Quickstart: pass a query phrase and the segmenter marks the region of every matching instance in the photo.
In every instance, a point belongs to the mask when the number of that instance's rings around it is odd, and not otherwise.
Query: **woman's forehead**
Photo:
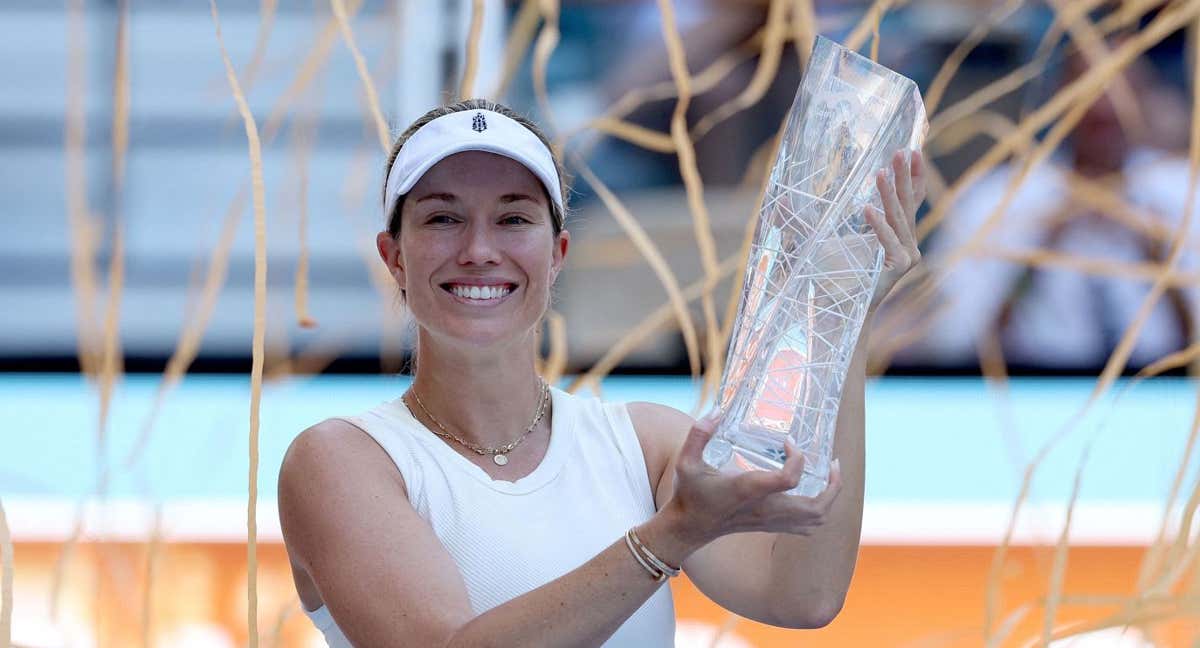
[[[418,200],[424,195],[433,193],[467,197],[501,196],[511,194],[535,196],[539,203],[546,203],[545,190],[540,180],[520,162],[502,155],[481,151],[465,151],[445,157],[429,169],[418,181],[409,193],[411,198]]]

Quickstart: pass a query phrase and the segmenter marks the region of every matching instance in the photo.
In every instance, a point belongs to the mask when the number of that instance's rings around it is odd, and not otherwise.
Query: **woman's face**
[[[385,232],[380,235],[380,251],[401,288],[405,290],[408,308],[425,333],[474,346],[487,346],[529,334],[548,306],[551,286],[561,268],[568,248],[569,235],[565,230],[555,237],[546,191],[540,181],[522,164],[504,156],[478,151],[468,151],[449,156],[428,170],[405,197],[401,215],[401,232],[398,245]]]

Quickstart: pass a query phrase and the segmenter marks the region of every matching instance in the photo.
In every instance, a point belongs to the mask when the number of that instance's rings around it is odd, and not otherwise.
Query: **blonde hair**
[[[557,172],[562,193],[562,210],[558,207],[555,201],[549,200],[554,233],[557,237],[564,227],[569,190],[565,171],[548,138],[535,123],[502,104],[484,99],[470,99],[434,108],[413,122],[397,139],[391,150],[384,172],[383,204],[387,204],[386,186],[388,173],[403,146],[414,133],[429,122],[440,117],[458,112],[474,110],[487,110],[499,113],[516,121],[533,133],[549,150]],[[387,214],[387,231],[394,237],[399,235],[401,224],[401,213],[405,196],[401,195],[397,200],[391,213]]]

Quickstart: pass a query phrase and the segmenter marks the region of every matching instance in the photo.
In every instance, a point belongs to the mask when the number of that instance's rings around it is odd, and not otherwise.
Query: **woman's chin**
[[[444,328],[435,335],[439,342],[449,345],[456,349],[469,349],[481,352],[498,351],[517,345],[531,337],[532,326],[516,326],[511,322],[506,324],[501,322],[472,322]]]

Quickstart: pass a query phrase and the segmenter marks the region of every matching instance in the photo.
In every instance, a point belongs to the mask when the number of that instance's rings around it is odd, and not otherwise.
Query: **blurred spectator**
[[[1182,130],[1176,119],[1160,120],[1154,98],[1172,95],[1147,67],[1139,66],[1126,73],[1148,127],[1137,139],[1123,129],[1110,93],[1102,96],[1087,112],[1060,153],[1031,172],[998,224],[961,263],[949,268],[940,295],[942,311],[923,341],[904,354],[904,362],[962,367],[976,365],[979,344],[989,332],[997,336],[1005,356],[1012,365],[1035,370],[1090,370],[1101,367],[1133,320],[1151,286],[1151,280],[1088,273],[1059,267],[1044,267],[995,258],[995,252],[1009,252],[1008,258],[1039,249],[1114,264],[1160,264],[1167,258],[1171,235],[1183,216],[1187,186],[1187,161],[1159,147]],[[968,189],[929,244],[927,257],[933,269],[970,240],[999,205],[1017,168],[1001,166]],[[1141,367],[1185,346],[1193,336],[1199,296],[1193,287],[1171,287],[1154,307],[1134,346],[1130,364]],[[1080,200],[1080,190],[1098,194],[1099,186],[1113,192],[1139,209],[1141,221],[1125,222],[1096,208],[1095,201]],[[1064,86],[1087,71],[1085,59],[1077,54],[1064,63]],[[1186,247],[1180,268],[1196,268],[1196,252]]]

